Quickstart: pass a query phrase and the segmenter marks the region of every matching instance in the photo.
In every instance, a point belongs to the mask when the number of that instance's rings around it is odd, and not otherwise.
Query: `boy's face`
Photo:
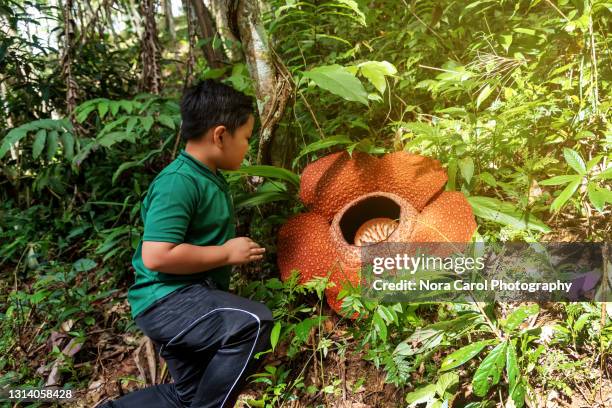
[[[236,129],[232,136],[229,131],[225,131],[222,144],[220,161],[218,167],[227,170],[235,170],[239,168],[244,158],[249,146],[249,140],[252,134],[254,123],[254,116],[250,115],[246,123]]]

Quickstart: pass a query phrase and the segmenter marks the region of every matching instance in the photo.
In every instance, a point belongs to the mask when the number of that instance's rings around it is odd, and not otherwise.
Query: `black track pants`
[[[160,349],[160,354],[166,362],[174,383],[154,386],[137,391],[111,402],[109,406],[119,408],[195,407],[200,408],[220,408],[233,407],[247,376],[262,362],[253,358],[255,354],[270,348],[270,332],[273,324],[272,313],[265,304],[216,289],[208,284],[194,284],[182,288],[161,299],[136,318],[136,323],[142,330]]]

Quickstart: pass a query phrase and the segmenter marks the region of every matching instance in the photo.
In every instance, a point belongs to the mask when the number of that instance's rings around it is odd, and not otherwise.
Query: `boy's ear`
[[[227,130],[225,126],[221,125],[214,127],[212,133],[212,138],[213,144],[220,148],[222,148],[224,140],[223,139],[226,135],[227,134]]]

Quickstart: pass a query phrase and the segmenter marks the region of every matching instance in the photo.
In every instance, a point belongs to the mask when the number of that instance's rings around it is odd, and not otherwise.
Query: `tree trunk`
[[[75,116],[75,110],[77,105],[78,91],[78,86],[72,74],[72,69],[73,49],[75,38],[75,23],[72,12],[73,8],[73,0],[65,0],[62,11],[64,24],[64,37],[63,50],[61,60],[62,77],[66,85],[66,111],[77,135],[81,128],[77,122]]]
[[[230,62],[234,63],[244,60],[244,56],[241,47],[238,34],[235,34],[230,24],[230,17],[232,13],[230,9],[230,5],[228,1],[210,0],[204,0],[207,9],[208,9],[214,20],[217,28],[217,34],[221,37],[224,50]]]
[[[264,26],[262,22],[260,8],[257,0],[238,0],[236,11],[236,22],[250,74],[254,80],[256,97],[261,121],[260,138],[257,162],[264,164],[271,163],[270,148],[272,144],[275,130],[283,114],[286,105],[292,94],[292,77],[270,47]]]
[[[144,28],[141,40],[141,53],[142,73],[140,86],[141,90],[155,94],[159,94],[161,87],[161,71],[159,63],[160,56],[157,27],[155,17],[155,0],[139,0],[139,10],[144,23]]]
[[[176,34],[174,22],[174,17],[172,13],[172,4],[171,0],[162,0],[164,9],[164,15],[166,24],[166,28],[168,31],[174,43],[176,40]]]
[[[197,17],[201,39],[205,40],[209,40],[203,47],[205,57],[209,64],[213,68],[219,68],[223,66],[224,56],[219,50],[215,50],[212,42],[215,36],[215,30],[212,19],[202,0],[190,0]]]

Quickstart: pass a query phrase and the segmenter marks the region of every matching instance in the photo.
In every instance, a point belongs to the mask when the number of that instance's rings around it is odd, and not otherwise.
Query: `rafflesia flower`
[[[378,242],[427,242],[432,243],[449,242],[453,243],[468,242],[476,229],[476,224],[471,207],[462,192],[443,191],[448,178],[445,171],[437,160],[402,151],[387,154],[379,158],[363,153],[355,153],[351,156],[346,152],[331,154],[314,161],[305,168],[301,177],[300,198],[310,211],[292,217],[281,227],[278,237],[278,264],[283,282],[287,280],[293,270],[298,270],[301,284],[315,277],[326,277],[330,272],[330,280],[335,286],[326,288],[327,303],[340,315],[342,302],[338,295],[343,286],[348,283],[359,287],[361,266],[360,253],[362,245],[374,245]]]

